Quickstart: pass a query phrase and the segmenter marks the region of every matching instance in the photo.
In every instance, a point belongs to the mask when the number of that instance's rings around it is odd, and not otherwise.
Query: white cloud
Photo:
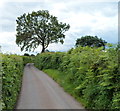
[[[107,1],[103,0],[76,0],[76,2],[119,2],[119,0],[105,0]],[[40,1],[49,2],[53,2],[51,3],[60,2],[57,0],[17,0],[17,2],[42,2]],[[10,0],[12,1],[6,0],[1,0],[1,2],[16,2],[16,0]],[[68,0],[62,0],[63,2],[67,2],[68,4]],[[69,2],[70,2],[70,1],[69,0]]]
[[[1,32],[0,35],[0,41],[1,39],[0,44],[7,43],[5,44],[10,44],[10,45],[14,43],[15,43],[15,32]]]
[[[20,53],[20,50],[15,43],[15,25],[16,25],[15,21],[17,17],[24,13],[27,13],[32,11],[35,10],[35,11],[40,10],[49,10],[50,14],[54,15],[54,16],[58,17],[58,20],[64,22],[71,25],[70,30],[66,33],[66,37],[65,42],[63,45],[59,44],[51,44],[48,49],[51,50],[61,51],[65,51],[69,49],[74,46],[76,39],[82,37],[80,36],[89,35],[97,35],[110,42],[112,41],[116,42],[117,40],[117,28],[118,20],[117,7],[117,3],[115,3],[115,0],[109,0],[106,1],[100,0],[93,2],[87,2],[87,0],[85,0],[85,4],[84,2],[83,4],[81,0],[72,1],[74,0],[64,0],[60,1],[54,0],[49,0],[25,1],[20,1],[18,0],[17,2],[13,0],[5,2],[6,1],[1,0],[0,3],[5,5],[1,7],[1,13],[3,13],[2,17],[0,17],[1,22],[0,25],[3,27],[0,27],[2,29],[0,35],[0,46],[2,43],[3,50],[7,51]],[[35,51],[40,52],[41,48],[42,47],[38,47]],[[103,1],[103,3],[97,3],[98,1],[102,2]],[[111,3],[106,3],[107,1],[111,2]],[[114,3],[113,4],[112,1],[114,1]],[[38,3],[35,2],[40,2]]]
[[[28,53],[33,54],[40,53],[41,49],[40,45],[33,53],[31,52],[32,53],[24,51],[21,52],[20,47],[19,48],[15,42],[16,40],[15,34],[16,36],[16,32],[3,32],[1,33],[0,34],[0,47],[2,44],[1,51],[4,53],[8,53],[17,54],[21,54]]]
[[[19,49],[18,48],[16,44],[15,43],[15,32],[4,32],[0,33],[0,45],[2,45],[2,52],[10,52],[8,53],[12,52],[10,53],[21,52],[17,50]]]

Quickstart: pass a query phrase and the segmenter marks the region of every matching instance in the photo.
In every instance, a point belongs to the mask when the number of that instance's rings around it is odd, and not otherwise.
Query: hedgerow
[[[0,102],[2,103],[2,109],[7,110],[11,109],[13,110],[15,108],[17,101],[20,91],[22,82],[23,69],[26,64],[28,63],[32,63],[34,62],[34,58],[30,56],[29,57],[27,56],[12,55],[6,54],[0,54],[1,59],[0,57],[1,70],[0,68],[1,71],[0,75],[2,78],[2,97]]]
[[[15,108],[19,94],[20,92],[22,80],[23,70],[24,66],[28,63],[30,63],[34,62],[34,58],[30,56],[31,57],[25,56],[14,55],[4,54],[0,54],[0,61],[1,59],[0,63],[1,67],[0,71],[1,69],[0,77],[2,77],[2,81],[0,81],[2,85],[2,96],[1,101],[0,101],[2,105],[2,109],[6,110],[13,109]]]
[[[82,102],[86,108],[91,109],[97,109],[95,110],[102,109],[120,109],[120,76],[118,64],[118,52],[120,51],[114,48],[110,48],[103,51],[102,48],[79,47],[70,50],[66,53],[46,53],[36,56],[35,61],[36,66],[41,69],[46,71],[46,73],[48,68],[48,73],[55,70],[61,72],[61,75],[64,74],[63,80],[62,81],[61,80],[61,76],[57,76],[50,74],[56,81],[61,81],[60,85],[61,84],[64,88],[67,88],[68,92],[69,92],[76,98]],[[69,87],[64,86],[65,82]]]
[[[43,53],[38,55],[34,58],[35,66],[42,70],[43,69],[50,69],[48,68],[58,69],[60,64],[62,61],[62,59],[61,59],[64,54],[60,52],[54,53],[49,52],[47,53]]]
[[[35,57],[31,57],[14,55],[6,55],[0,54],[1,57],[2,55],[2,61],[0,61],[2,66],[1,70],[2,82],[3,87],[2,88],[2,97],[1,101],[2,103],[3,109],[13,109],[16,103],[18,95],[20,90],[23,70],[23,66],[28,63],[34,62],[36,67],[46,72],[55,80],[62,86],[64,87],[64,89],[72,95],[86,107],[86,108],[91,109],[97,109],[95,110],[102,109],[110,109],[108,110],[115,109],[120,109],[120,71],[118,58],[119,59],[118,55],[119,51],[119,48],[110,48],[104,51],[100,48],[80,47],[78,47],[74,49],[73,48],[67,52],[62,52],[50,53],[52,52],[44,53],[40,54]]]
[[[22,56],[23,62],[24,67],[27,63],[33,63],[34,61],[34,57],[30,56]]]
[[[22,57],[15,55],[6,55],[0,54],[2,57],[2,61],[0,61],[2,66],[1,70],[2,74],[1,72],[2,76],[2,109],[6,110],[13,109],[14,109],[15,105],[17,101],[18,95],[20,90],[22,77],[23,71],[23,61]]]

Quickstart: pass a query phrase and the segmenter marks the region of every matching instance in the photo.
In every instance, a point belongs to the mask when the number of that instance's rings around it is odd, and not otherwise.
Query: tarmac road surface
[[[30,63],[29,63],[25,66],[24,71],[22,86],[21,92],[17,103],[16,109],[84,109],[84,107],[79,103],[71,96],[68,93],[64,92],[63,88],[62,88],[53,80],[46,74],[34,67],[34,64]]]

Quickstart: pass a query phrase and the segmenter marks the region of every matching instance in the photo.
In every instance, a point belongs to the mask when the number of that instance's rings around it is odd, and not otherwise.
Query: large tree
[[[62,44],[64,43],[63,39],[65,38],[65,34],[64,33],[70,28],[69,24],[64,23],[60,22],[58,22],[57,17],[54,16],[49,14],[49,11],[45,10],[39,10],[41,11],[34,12],[34,11],[30,14],[31,13],[25,14],[17,18],[16,23],[17,21],[17,25],[16,32],[17,30],[16,39],[16,44],[21,47],[21,51],[25,50],[28,51],[34,50],[36,48],[40,45],[42,46],[42,51],[40,52],[44,52],[46,48],[47,48],[50,43],[56,43],[61,42]]]
[[[76,42],[75,46],[77,47],[80,46],[85,47],[83,46],[95,47],[99,47],[103,46],[105,50],[105,46],[107,42],[101,38],[99,38],[96,36],[84,36],[82,37],[77,39]]]

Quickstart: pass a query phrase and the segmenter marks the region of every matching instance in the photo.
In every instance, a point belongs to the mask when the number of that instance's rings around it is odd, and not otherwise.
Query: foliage
[[[97,110],[101,109],[105,110],[106,109],[112,110],[113,109],[120,109],[120,77],[118,61],[118,52],[119,52],[118,48],[110,48],[105,50],[101,50],[103,49],[102,47],[98,48],[93,48],[86,46],[88,47],[77,47],[74,49],[69,50],[67,53],[47,53],[38,55],[35,59],[35,63],[38,68],[42,69],[46,72],[59,83],[64,87],[64,89],[74,96],[77,100],[81,101],[84,106],[89,109],[93,109]]]
[[[24,56],[31,56],[27,53],[25,53]]]
[[[21,82],[23,66],[27,63],[29,63],[34,62],[36,67],[43,70],[63,87],[64,87],[65,91],[69,92],[72,95],[86,107],[86,108],[91,109],[98,110],[100,109],[105,110],[120,109],[120,71],[118,57],[119,59],[119,47],[115,48],[111,47],[111,46],[107,49],[102,51],[102,47],[98,48],[92,48],[87,46],[85,47],[79,47],[73,48],[67,52],[48,52],[40,54],[34,57],[28,56],[7,55],[5,55],[1,54],[2,58],[2,61],[0,61],[2,65],[2,70],[1,68],[3,82],[2,103],[4,109],[13,109],[15,105],[19,91],[20,91]]]
[[[23,62],[22,57],[15,55],[6,55],[0,54],[2,57],[2,61],[0,61],[2,65],[2,70],[1,68],[2,76],[2,109],[6,110],[11,109],[13,109],[15,106],[18,96],[19,91],[20,91],[22,76],[23,66]]]
[[[52,77],[52,79],[59,83],[59,84],[63,83],[64,79],[64,74],[61,74],[59,71],[51,69],[44,69],[43,71],[47,73],[48,73],[48,75]],[[58,78],[60,79],[57,79]]]
[[[59,52],[56,53],[52,52],[45,52],[47,53],[43,53],[38,55],[34,58],[34,60],[36,67],[40,67],[38,68],[42,70],[43,69],[48,69],[52,67],[52,68],[57,69],[59,68],[59,64],[61,63],[61,58],[63,55],[63,53]]]
[[[103,38],[98,38],[97,36],[93,37],[95,36],[86,36],[82,37],[76,40],[76,44],[75,45],[76,47],[80,46],[85,47],[85,46],[94,47],[99,47],[103,46],[105,49],[105,44],[108,43],[104,40],[101,39]]]
[[[40,45],[42,45],[42,52],[44,52],[46,48],[47,48],[50,43],[56,43],[61,42],[61,43],[65,42],[63,40],[65,37],[64,32],[68,30],[70,28],[69,24],[64,23],[60,22],[58,22],[57,17],[54,16],[49,14],[50,13],[46,10],[39,10],[41,11],[34,12],[34,11],[30,14],[23,14],[22,16],[18,17],[16,21],[17,21],[17,27],[16,31],[17,31],[16,39],[16,43],[21,47],[21,50],[25,50],[24,49],[27,51],[33,49],[33,50],[39,46]]]
[[[36,56],[33,54],[29,55],[32,56]]]
[[[34,58],[31,56],[22,56],[23,60],[23,64],[24,66],[28,63],[33,63],[34,62]]]

